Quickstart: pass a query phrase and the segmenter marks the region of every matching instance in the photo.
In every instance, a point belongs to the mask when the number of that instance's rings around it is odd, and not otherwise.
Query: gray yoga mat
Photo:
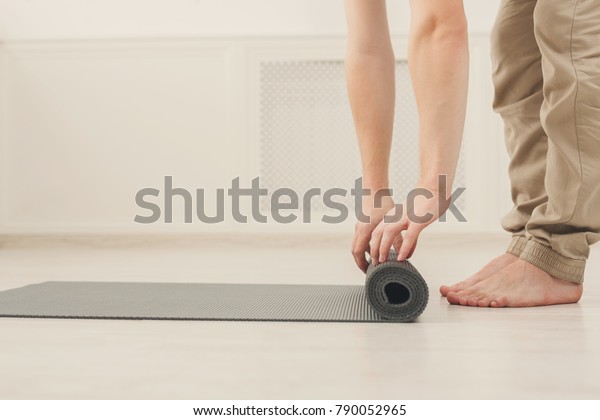
[[[132,283],[110,282],[46,282],[0,292],[0,317],[115,319],[187,320],[221,320],[359,322],[409,322],[415,320],[424,310],[428,301],[428,287],[419,273],[408,261],[400,262],[391,260],[375,267],[369,266],[365,286],[341,285],[225,284],[203,283]]]

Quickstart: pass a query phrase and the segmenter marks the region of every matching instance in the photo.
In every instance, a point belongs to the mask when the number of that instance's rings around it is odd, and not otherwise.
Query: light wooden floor
[[[585,295],[580,304],[524,309],[488,309],[451,306],[437,294],[439,284],[462,279],[505,248],[507,237],[445,237],[425,236],[413,261],[429,283],[432,291],[429,306],[416,324],[378,324],[132,321],[0,319],[0,398],[77,399],[390,399],[600,398],[600,254],[588,264]],[[354,267],[349,253],[349,238],[309,237],[300,240],[259,238],[251,240],[224,238],[213,241],[185,238],[143,240],[132,238],[94,240],[90,243],[81,240],[5,239],[0,252],[0,290],[48,280],[198,282],[345,283],[359,284],[365,279]]]

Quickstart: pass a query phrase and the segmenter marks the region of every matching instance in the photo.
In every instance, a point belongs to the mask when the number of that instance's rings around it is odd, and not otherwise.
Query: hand
[[[390,249],[393,245],[398,255],[397,261],[401,261],[412,256],[421,232],[436,220],[447,210],[449,202],[437,189],[421,186],[412,190],[419,193],[412,199],[408,198],[403,204],[389,211],[372,232],[371,236],[369,253],[374,264],[387,261]]]
[[[358,221],[355,226],[355,230],[352,243],[352,253],[358,267],[365,273],[369,265],[365,255],[369,250],[369,243],[373,231],[379,224],[387,213],[394,208],[394,203],[391,197],[387,196],[383,196],[381,200],[381,205],[376,207],[373,196],[367,196],[363,198],[362,213],[369,218],[369,222],[364,222]]]

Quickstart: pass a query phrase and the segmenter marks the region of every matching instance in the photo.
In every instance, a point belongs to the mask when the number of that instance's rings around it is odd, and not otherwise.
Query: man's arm
[[[408,219],[405,205],[403,217],[396,223],[380,223],[373,232],[370,245],[370,253],[373,260],[385,261],[392,245],[398,250],[398,260],[406,259],[413,251],[421,231],[440,216],[439,203],[442,199],[444,204],[451,193],[464,127],[468,82],[468,49],[467,26],[462,0],[411,0],[412,19],[409,46],[409,66],[419,115],[420,131],[420,175],[417,187],[425,188],[433,193],[433,198],[427,199],[420,197],[414,203],[414,213],[418,216],[429,213],[433,216],[427,223],[417,223]],[[438,176],[446,176],[446,191],[438,191]],[[444,211],[448,206],[442,206]]]
[[[345,63],[348,92],[358,140],[361,157],[364,188],[371,190],[371,195],[363,197],[362,213],[370,218],[370,223],[357,222],[352,247],[352,252],[358,266],[365,272],[368,264],[364,254],[368,250],[372,232],[393,205],[391,197],[385,197],[378,209],[374,202],[374,195],[377,190],[389,188],[388,175],[389,160],[393,126],[395,98],[395,62],[389,33],[385,0],[345,0],[345,5],[348,30],[348,43]]]

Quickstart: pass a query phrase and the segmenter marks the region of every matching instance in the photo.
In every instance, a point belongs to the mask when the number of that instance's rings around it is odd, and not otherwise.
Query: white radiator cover
[[[311,188],[343,188],[349,191],[353,187],[355,179],[361,176],[359,152],[347,93],[343,60],[290,60],[286,61],[264,61],[260,63],[260,171],[261,183],[272,190],[276,188],[287,187],[301,194]],[[406,59],[395,62],[396,100],[392,149],[390,161],[390,181],[396,202],[401,202],[415,185],[419,174],[419,129],[418,116]],[[468,187],[465,170],[464,148],[456,172],[455,187]],[[311,210],[317,213],[326,210],[321,200],[311,200]],[[462,210],[468,207],[467,196],[461,195],[455,205]],[[348,196],[346,200],[339,200],[352,207],[353,199]],[[269,199],[262,201],[263,209],[269,208]]]

